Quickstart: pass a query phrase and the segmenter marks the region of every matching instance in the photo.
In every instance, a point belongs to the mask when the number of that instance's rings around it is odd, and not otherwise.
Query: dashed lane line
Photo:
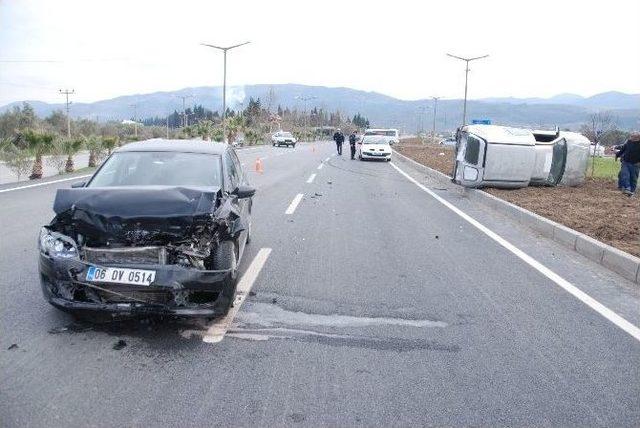
[[[294,213],[297,207],[301,201],[303,197],[302,193],[296,195],[290,204],[285,212],[286,215],[290,215]]]
[[[314,180],[316,176],[315,172],[314,174],[311,174],[307,181],[307,183],[312,183]]]

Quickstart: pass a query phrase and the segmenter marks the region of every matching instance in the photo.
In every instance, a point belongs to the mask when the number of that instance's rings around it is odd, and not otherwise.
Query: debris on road
[[[6,349],[11,350],[17,349],[20,347],[15,343],[13,344],[12,344]]]
[[[120,350],[127,346],[127,345],[126,341],[122,340],[118,340],[113,346],[112,349],[115,350]]]

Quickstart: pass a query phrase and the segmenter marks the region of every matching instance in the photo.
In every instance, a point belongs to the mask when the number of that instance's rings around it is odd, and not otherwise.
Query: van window
[[[465,153],[465,162],[469,164],[476,165],[478,164],[480,147],[480,141],[475,137],[470,135],[467,137],[467,141]]]

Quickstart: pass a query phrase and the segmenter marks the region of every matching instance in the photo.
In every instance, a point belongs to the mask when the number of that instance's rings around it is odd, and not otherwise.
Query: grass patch
[[[593,177],[596,178],[612,180],[617,180],[619,169],[620,171],[620,162],[615,161],[615,157],[591,157],[589,160],[586,176],[591,177],[593,166]]]

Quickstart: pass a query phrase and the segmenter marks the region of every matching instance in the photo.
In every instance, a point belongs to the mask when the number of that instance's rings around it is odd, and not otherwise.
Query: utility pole
[[[182,99],[183,113],[183,127],[189,126],[188,125],[186,113],[186,99],[191,98],[193,98],[193,95],[182,95],[184,96],[179,96],[177,97]]]
[[[67,89],[62,90],[62,89],[58,92],[66,96],[66,105],[67,127],[67,137],[70,138],[70,118],[69,107],[71,103],[69,100],[69,95],[74,94],[75,91],[72,88],[71,90]]]
[[[223,52],[223,107],[222,117],[223,133],[223,140],[225,143],[227,138],[226,133],[226,73],[227,55],[227,51],[250,43],[249,41],[243,43],[227,47],[221,47],[209,44],[201,43],[201,45],[224,51]]]
[[[134,119],[133,117],[134,123],[134,134],[137,140],[138,135],[137,128],[138,123],[137,120],[137,103],[135,103],[130,105],[129,106],[129,107],[133,107],[134,111]]]
[[[436,131],[436,122],[437,106],[438,100],[442,97],[438,97],[432,96],[433,101],[434,99],[433,116],[433,123],[432,136],[432,140],[435,139]]]
[[[296,96],[295,99],[303,101],[304,110],[303,115],[304,113],[304,118],[303,125],[305,129],[305,132],[308,125],[307,110],[308,104],[307,106],[308,101],[318,98],[315,96]]]
[[[468,72],[470,71],[469,66],[469,62],[476,60],[482,59],[487,57],[490,55],[485,55],[477,57],[469,58],[465,58],[446,53],[447,55],[453,58],[461,60],[466,62],[465,75],[465,89],[464,98],[463,115],[462,126],[466,125],[466,109],[467,99],[468,77]]]

